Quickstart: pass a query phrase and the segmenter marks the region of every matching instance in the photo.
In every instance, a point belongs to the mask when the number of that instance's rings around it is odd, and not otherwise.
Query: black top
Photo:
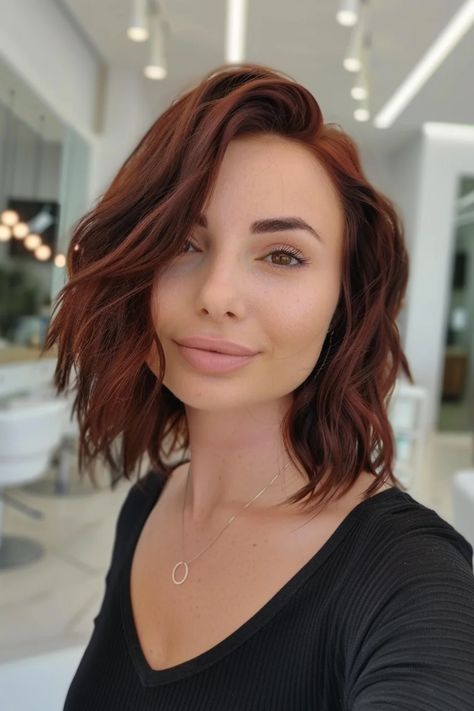
[[[397,488],[385,490],[358,504],[314,556],[252,617],[217,645],[190,660],[164,670],[152,670],[141,651],[131,609],[130,576],[132,557],[142,528],[164,485],[162,475],[151,471],[139,486],[132,486],[118,517],[111,565],[106,577],[105,595],[90,640],[68,691],[64,711],[289,711],[474,711],[474,582],[471,545],[444,519]]]

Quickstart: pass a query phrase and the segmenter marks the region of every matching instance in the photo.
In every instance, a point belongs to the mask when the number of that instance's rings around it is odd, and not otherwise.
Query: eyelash
[[[276,249],[271,251],[267,256],[277,253],[278,254],[284,254],[292,257],[298,260],[298,264],[294,265],[283,265],[273,264],[271,265],[277,268],[297,268],[303,266],[311,260],[304,258],[300,251],[289,245],[285,244]],[[197,249],[196,245],[191,240],[187,240],[182,250],[181,254],[185,254],[189,253],[185,251],[187,246],[190,245],[194,248]]]

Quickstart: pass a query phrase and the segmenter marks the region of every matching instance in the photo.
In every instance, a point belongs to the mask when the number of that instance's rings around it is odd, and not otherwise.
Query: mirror
[[[442,387],[442,401],[439,420],[439,429],[449,431],[464,431],[469,432],[474,429],[474,414],[472,410],[474,398],[474,176],[463,176],[459,181],[454,228],[454,251],[445,344],[445,354]]]
[[[62,122],[4,62],[0,62],[0,363],[8,363],[36,358],[43,344],[50,316],[52,303],[66,280],[65,255],[73,224],[87,210],[87,190],[91,147],[76,131]]]

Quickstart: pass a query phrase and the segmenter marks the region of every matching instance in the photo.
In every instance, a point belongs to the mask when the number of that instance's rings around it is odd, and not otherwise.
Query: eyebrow
[[[322,243],[322,240],[319,234],[307,223],[302,218],[294,216],[290,217],[285,216],[258,220],[252,223],[250,229],[253,234],[258,234],[298,229],[307,231],[314,236]],[[208,225],[206,216],[201,214],[195,223],[207,229]]]

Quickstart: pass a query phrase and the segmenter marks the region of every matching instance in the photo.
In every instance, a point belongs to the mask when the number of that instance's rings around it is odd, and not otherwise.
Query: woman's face
[[[190,230],[185,250],[156,278],[152,293],[152,310],[154,325],[166,357],[164,384],[183,404],[202,409],[212,410],[236,407],[286,398],[308,377],[318,359],[339,298],[344,224],[341,202],[334,187],[322,166],[306,147],[276,135],[236,138],[228,146],[213,190],[203,211],[204,218]],[[195,335],[226,339],[247,346],[258,354],[228,372],[204,369],[189,362],[176,342]],[[283,227],[275,221],[296,217],[307,224],[310,229]],[[157,352],[154,345],[146,361],[155,374],[159,373]],[[297,256],[286,255],[280,251],[288,248]]]

